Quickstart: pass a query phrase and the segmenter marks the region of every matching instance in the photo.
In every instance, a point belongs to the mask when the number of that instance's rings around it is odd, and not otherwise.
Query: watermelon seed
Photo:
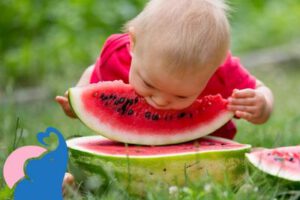
[[[105,101],[109,99],[109,97],[108,96],[104,96],[103,99]]]
[[[181,112],[183,113],[179,113],[178,116],[179,119],[184,117],[186,114],[187,113]]]
[[[151,118],[151,112],[146,112],[145,115],[146,118],[149,119]]]
[[[134,101],[135,104],[138,103],[138,97],[136,97]]]
[[[133,105],[134,100],[132,99],[128,99],[127,101],[130,106]]]
[[[294,160],[293,156],[292,158],[291,156],[289,159],[290,162],[293,162]]]
[[[156,114],[152,116],[152,120],[156,121],[159,120],[159,116],[160,115]]]
[[[123,97],[119,99],[119,103],[123,103],[125,100],[125,98]]]
[[[128,112],[128,115],[130,115],[134,114],[134,112],[131,108]]]

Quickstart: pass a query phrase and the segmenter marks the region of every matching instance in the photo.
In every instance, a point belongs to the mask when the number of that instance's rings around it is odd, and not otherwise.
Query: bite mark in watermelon
[[[193,182],[198,181],[208,176],[213,180],[223,184],[226,179],[231,184],[237,183],[237,181],[242,180],[245,170],[244,165],[245,157],[245,153],[250,151],[251,145],[242,144],[226,139],[208,136],[192,141],[186,143],[161,146],[148,146],[128,145],[110,140],[100,136],[88,136],[68,140],[67,143],[71,154],[70,158],[83,169],[91,173],[100,175],[112,171],[115,177],[122,186],[127,187],[130,179],[130,191],[137,194],[141,194],[147,189],[149,185],[156,185],[160,183],[181,186],[186,183],[186,178]]]
[[[267,149],[246,154],[246,156],[250,163],[258,169],[270,175],[290,181],[295,182],[300,182],[300,146],[291,146],[289,147],[283,147],[272,149]]]
[[[233,113],[227,110],[227,100],[223,99],[220,95],[208,96],[196,101],[186,109],[180,110],[158,110],[147,104],[144,98],[136,94],[133,87],[120,81],[115,81],[111,82],[103,82],[83,87],[77,87],[69,89],[69,98],[71,106],[78,117],[84,124],[96,132],[108,138],[125,143],[149,145],[158,145],[171,144],[189,141],[209,134],[221,127],[233,117]]]

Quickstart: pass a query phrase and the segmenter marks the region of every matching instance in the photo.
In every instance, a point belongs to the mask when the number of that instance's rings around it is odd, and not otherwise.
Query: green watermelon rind
[[[74,98],[81,95],[74,95],[83,90],[79,87],[69,88],[69,100],[71,107],[76,115],[80,119],[82,123],[95,132],[103,136],[112,140],[118,141],[130,144],[153,145],[157,145],[174,144],[189,141],[208,135],[213,132],[219,128],[227,122],[234,116],[233,112],[226,110],[220,111],[217,118],[216,117],[208,123],[207,123],[196,128],[191,131],[188,130],[179,134],[173,134],[172,136],[168,133],[157,136],[150,133],[146,133],[144,132],[142,136],[139,134],[138,130],[122,131],[124,130],[114,131],[114,126],[112,129],[109,124],[102,124],[102,127],[99,127],[99,120],[85,113],[83,107],[84,107],[80,99],[81,98]]]
[[[166,154],[158,156],[134,156],[99,154],[88,152],[74,146],[70,140],[67,142],[71,156],[71,160],[90,173],[103,174],[103,171],[113,171],[118,180],[119,181],[126,185],[126,177],[130,177],[134,190],[143,190],[145,185],[149,183],[163,182],[169,185],[184,185],[186,176],[192,181],[196,181],[208,175],[214,180],[218,182],[225,182],[224,177],[227,176],[228,181],[233,184],[234,184],[241,180],[245,172],[245,153],[249,152],[251,147],[250,145],[242,145],[238,148],[230,150],[218,150],[195,152],[175,155],[175,154],[168,155]],[[130,175],[127,173],[129,169]]]
[[[289,174],[289,173],[284,171],[278,166],[270,167],[272,166],[267,166],[264,164],[262,164],[261,159],[257,156],[255,154],[256,152],[252,153],[246,153],[245,156],[247,158],[248,164],[258,170],[269,175],[274,178],[278,179],[282,179],[287,184],[295,184],[300,185],[300,171],[298,175],[296,175],[293,173]],[[265,151],[272,151],[272,149],[265,149]],[[286,147],[282,147],[280,148],[284,148]]]

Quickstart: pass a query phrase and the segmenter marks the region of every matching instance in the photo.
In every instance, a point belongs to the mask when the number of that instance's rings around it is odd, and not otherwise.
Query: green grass
[[[266,147],[274,147],[281,146],[296,145],[300,143],[300,109],[299,105],[300,99],[299,93],[300,89],[300,70],[292,65],[276,67],[266,66],[260,68],[250,69],[252,73],[265,82],[273,91],[275,98],[275,110],[270,120],[266,124],[257,126],[253,125],[241,120],[237,120],[239,131],[236,140],[242,143],[248,143],[255,147],[261,146]],[[59,129],[64,135],[67,138],[73,135],[89,135],[93,133],[78,121],[67,118],[62,112],[57,104],[51,99],[48,100],[19,105],[12,102],[1,106],[0,115],[0,173],[2,173],[2,167],[6,158],[13,149],[14,143],[16,147],[26,145],[38,145],[35,136],[37,132],[45,130],[49,126],[53,126]],[[274,182],[259,175],[254,172],[248,174],[239,186],[234,188],[209,181],[201,181],[198,183],[189,184],[182,188],[178,188],[171,196],[167,188],[161,187],[166,190],[160,190],[156,188],[150,189],[145,198],[150,200],[159,199],[182,199],[186,200],[199,199],[280,199],[298,199],[300,191],[294,191],[284,187],[281,183]],[[80,191],[81,195],[77,193],[74,197],[68,199],[137,199],[139,198],[128,195],[113,179],[109,181],[109,186],[102,190],[95,191],[82,187]],[[1,174],[0,179],[0,199],[10,199],[13,192],[6,187]],[[17,144],[14,142],[15,133],[22,136]],[[5,96],[11,98],[11,91],[7,85]],[[17,128],[18,118],[19,123]],[[79,185],[83,184],[78,182]]]

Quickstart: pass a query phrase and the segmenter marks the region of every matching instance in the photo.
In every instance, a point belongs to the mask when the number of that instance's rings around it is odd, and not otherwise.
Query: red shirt
[[[126,83],[128,83],[128,79],[131,62],[130,47],[130,43],[128,34],[114,34],[109,37],[106,41],[104,45],[101,53],[95,65],[90,81],[90,83],[95,83],[102,81],[122,80]],[[230,53],[229,53],[224,63],[219,67],[211,78],[203,91],[199,96],[199,97],[207,95],[221,94],[223,98],[227,98],[231,96],[233,89],[241,89],[250,88],[254,89],[256,85],[256,80],[240,63],[238,58],[232,57]],[[218,130],[211,134],[212,135],[218,136],[231,139],[235,136],[236,132],[236,128],[233,122],[230,121]]]

